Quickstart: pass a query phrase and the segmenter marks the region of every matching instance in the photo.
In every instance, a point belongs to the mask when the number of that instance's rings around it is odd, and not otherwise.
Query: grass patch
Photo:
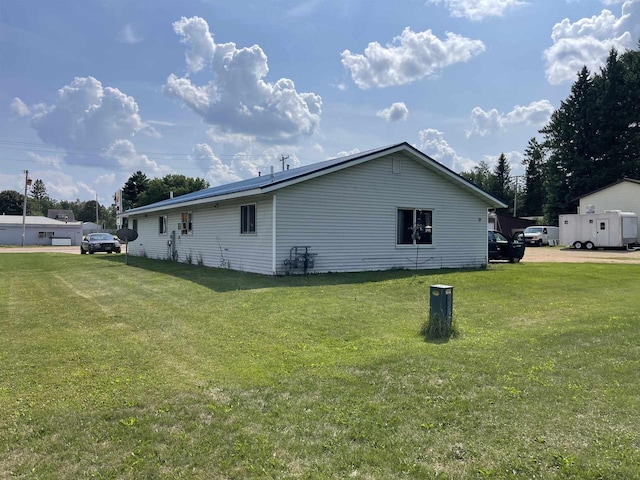
[[[483,271],[390,272],[270,278],[238,272],[132,257],[127,267],[123,257],[11,253],[0,257],[0,473],[1,478],[318,478],[640,478],[640,420],[638,416],[638,385],[640,381],[640,297],[637,291],[638,265],[564,264],[494,265]],[[429,285],[454,285],[454,320],[458,335],[446,343],[425,342],[419,331],[429,315]]]

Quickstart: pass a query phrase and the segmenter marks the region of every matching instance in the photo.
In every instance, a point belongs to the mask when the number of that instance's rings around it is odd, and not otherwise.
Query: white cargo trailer
[[[631,212],[624,212],[617,210],[607,210],[602,213],[569,214],[559,215],[560,245],[571,246],[577,249],[584,248],[589,250],[600,247],[606,248],[625,247],[640,243],[638,224],[638,215]]]

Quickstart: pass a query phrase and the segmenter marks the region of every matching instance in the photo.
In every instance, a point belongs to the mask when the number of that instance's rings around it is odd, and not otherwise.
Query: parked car
[[[545,245],[556,245],[559,240],[559,228],[551,226],[529,226],[524,231],[524,236],[527,244],[530,245],[540,246]]]
[[[121,244],[111,234],[103,233],[93,233],[85,236],[81,243],[80,253],[84,254],[88,253],[93,254],[97,252],[105,252],[109,254],[113,252],[117,253],[121,253]]]
[[[508,238],[500,232],[492,230],[488,230],[488,254],[489,260],[507,260],[512,263],[517,263],[523,258],[525,250],[525,238],[523,232],[517,232],[512,238]]]

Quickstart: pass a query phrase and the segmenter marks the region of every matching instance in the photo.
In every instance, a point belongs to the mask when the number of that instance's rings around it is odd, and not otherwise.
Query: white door
[[[609,219],[598,219],[596,227],[596,246],[610,246],[609,229]]]

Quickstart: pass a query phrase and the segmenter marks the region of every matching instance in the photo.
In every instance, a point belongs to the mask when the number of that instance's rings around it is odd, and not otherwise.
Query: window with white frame
[[[193,224],[192,221],[192,212],[181,212],[181,221],[179,225],[179,229],[182,235],[188,235],[192,233]]]
[[[420,209],[413,209],[397,208],[397,245],[432,245],[433,215],[432,210]]]
[[[158,224],[159,230],[159,235],[163,235],[168,233],[168,223],[167,225],[168,220],[166,215],[162,215],[164,216],[159,216],[159,226]]]
[[[138,219],[133,219],[132,222],[132,230],[136,231],[137,233],[138,229]]]
[[[248,205],[241,205],[241,225],[240,234],[252,234],[256,233],[256,204],[252,204]]]

